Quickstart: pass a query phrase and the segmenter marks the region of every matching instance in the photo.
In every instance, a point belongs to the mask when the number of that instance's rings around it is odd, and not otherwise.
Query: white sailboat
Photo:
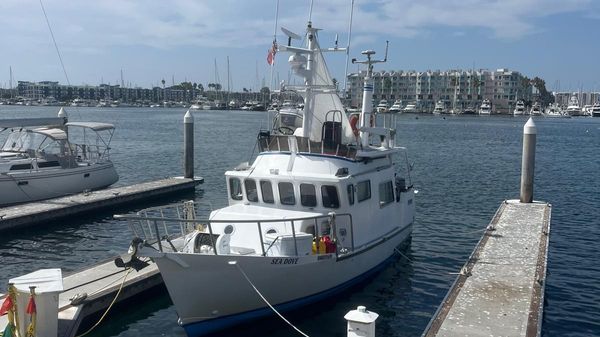
[[[158,217],[165,226],[147,227],[154,219],[151,212],[133,216],[120,216],[130,219],[134,231],[147,240],[134,240],[133,249],[138,255],[154,258],[179,316],[179,322],[189,336],[204,335],[226,327],[273,313],[270,304],[278,311],[285,311],[309,304],[344,290],[380,269],[392,256],[396,248],[411,235],[415,209],[414,195],[404,148],[395,146],[395,130],[371,124],[373,87],[372,72],[373,64],[381,61],[372,60],[373,51],[365,51],[367,68],[362,107],[358,125],[353,126],[347,118],[326,65],[318,39],[318,31],[309,21],[306,31],[306,47],[279,46],[279,51],[291,53],[289,63],[294,73],[304,79],[305,85],[287,88],[301,94],[305,102],[301,127],[296,128],[292,135],[260,132],[258,139],[259,154],[252,164],[247,163],[225,173],[229,206],[213,211],[207,220],[196,219],[189,206],[183,217]],[[184,236],[175,239],[163,232],[170,227]]]
[[[33,119],[23,120],[8,120],[0,121],[0,127],[11,131],[0,150],[0,207],[8,205],[57,197],[106,187],[118,181],[118,175],[109,157],[109,145],[115,128],[112,124],[88,122],[70,122],[61,127],[53,126],[26,128]]]

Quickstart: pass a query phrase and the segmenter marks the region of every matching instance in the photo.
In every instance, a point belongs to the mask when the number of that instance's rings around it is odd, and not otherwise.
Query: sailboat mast
[[[226,101],[229,102],[230,84],[230,69],[229,56],[227,56],[227,96]]]
[[[348,66],[349,60],[349,56],[351,37],[352,29],[353,13],[354,1],[356,0],[351,0],[351,7],[349,24],[348,31],[348,39],[346,51],[346,60],[344,74],[344,86],[343,84],[344,95],[346,94],[347,86]]]

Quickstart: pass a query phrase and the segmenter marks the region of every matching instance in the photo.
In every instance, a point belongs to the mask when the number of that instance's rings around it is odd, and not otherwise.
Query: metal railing
[[[357,146],[338,144],[332,147],[328,146],[322,141],[318,142],[312,141],[309,138],[289,135],[271,135],[267,138],[258,138],[258,144],[260,152],[269,152],[273,151],[282,152],[292,152],[294,149],[298,153],[320,154],[327,155],[332,155],[352,159],[356,159]]]
[[[319,242],[324,236],[329,236],[336,246],[335,252],[337,257],[354,251],[354,235],[352,217],[350,213],[336,214],[332,212],[326,215],[306,217],[259,220],[231,219],[223,220],[213,220],[196,218],[193,200],[179,205],[170,205],[143,210],[134,215],[114,215],[115,219],[127,220],[135,236],[145,239],[146,243],[162,252],[166,250],[165,243],[169,245],[170,251],[182,251],[185,245],[176,248],[172,241],[197,231],[208,237],[214,254],[219,255],[216,246],[216,239],[219,235],[214,232],[213,224],[255,224],[262,256],[267,256],[271,248],[283,237],[291,235],[293,240],[295,256],[299,255],[297,235],[304,232],[299,231],[297,227],[299,223],[306,228],[312,227],[313,242],[317,243],[317,250],[315,254],[319,254]],[[263,232],[264,225],[274,223],[291,224],[291,232],[280,233],[272,241],[266,238],[269,232]]]

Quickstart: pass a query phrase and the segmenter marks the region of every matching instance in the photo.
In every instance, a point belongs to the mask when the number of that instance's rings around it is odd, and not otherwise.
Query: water
[[[525,119],[500,117],[443,117],[403,115],[399,117],[398,132],[400,143],[406,146],[414,163],[413,181],[417,189],[417,216],[411,244],[405,252],[410,261],[401,256],[381,273],[368,282],[339,297],[288,315],[292,322],[311,336],[345,336],[344,313],[360,304],[379,313],[377,332],[379,336],[419,336],[456,277],[451,274],[460,269],[503,199],[518,198],[520,173],[521,133]],[[600,119],[575,118],[571,119],[537,119],[538,140],[534,197],[553,204],[543,336],[581,336],[600,335],[600,247],[600,182],[598,153],[600,148]],[[124,252],[129,242],[130,234],[125,223],[112,220],[110,213],[0,234],[0,284],[5,285],[8,279],[40,268],[61,267],[68,273]],[[184,109],[117,109],[69,108],[70,120],[113,122],[117,127],[113,143],[112,157],[121,176],[120,185],[182,174],[182,125]],[[206,180],[192,197],[219,207],[226,203],[223,172],[250,157],[257,130],[266,124],[265,113],[234,111],[200,111],[195,113],[196,172]],[[185,336],[184,332],[176,323],[176,313],[165,291],[156,293],[118,310],[90,336]],[[272,318],[225,333],[221,336],[288,336],[296,334],[278,319]],[[0,118],[26,116],[55,116],[57,108],[2,106],[0,110]]]

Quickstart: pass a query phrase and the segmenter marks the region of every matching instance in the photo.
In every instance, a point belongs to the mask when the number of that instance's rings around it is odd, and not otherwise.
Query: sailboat
[[[381,269],[393,257],[396,248],[408,239],[412,230],[415,211],[414,189],[411,183],[406,148],[396,146],[395,129],[378,126],[372,116],[373,64],[385,61],[373,60],[374,50],[363,51],[366,61],[356,61],[367,65],[361,115],[348,120],[323,56],[323,50],[342,50],[346,48],[322,48],[318,40],[319,30],[309,21],[306,27],[306,45],[298,48],[290,43],[296,35],[289,35],[288,44],[278,46],[279,52],[290,52],[289,64],[295,74],[303,79],[304,85],[285,87],[298,93],[304,98],[302,125],[291,134],[273,134],[269,131],[260,131],[258,137],[259,153],[253,163],[240,165],[225,173],[229,206],[211,212],[207,219],[199,219],[189,204],[176,216],[163,210],[119,217],[129,219],[135,234],[145,240],[133,239],[131,250],[139,256],[150,257],[156,262],[179,317],[178,321],[189,336],[203,335],[250,320],[310,304],[345,290]],[[147,227],[155,219],[165,226]],[[184,234],[176,239],[169,230]]]

